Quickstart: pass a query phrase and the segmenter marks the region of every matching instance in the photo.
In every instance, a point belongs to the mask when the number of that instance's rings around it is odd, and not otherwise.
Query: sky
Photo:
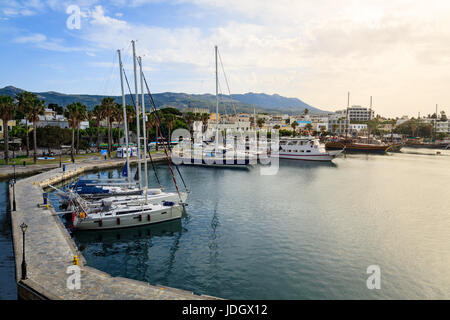
[[[144,71],[153,92],[215,93],[215,75],[214,46],[218,46],[231,94],[254,92],[296,97],[317,108],[333,111],[345,108],[347,104],[347,92],[351,92],[349,104],[368,106],[372,95],[375,112],[388,117],[425,115],[434,113],[436,106],[450,115],[450,1],[440,0],[314,0],[245,0],[82,0],[78,1],[50,0],[0,0],[0,87],[11,85],[33,92],[53,91],[76,94],[120,95],[120,85],[117,49],[121,49],[127,76],[133,82],[131,39],[136,41],[137,55],[142,57]],[[228,93],[223,70],[219,70],[221,92]]]

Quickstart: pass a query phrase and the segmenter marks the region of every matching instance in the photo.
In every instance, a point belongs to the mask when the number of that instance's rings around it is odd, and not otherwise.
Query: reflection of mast
[[[169,251],[170,254],[169,257],[168,267],[166,272],[164,276],[164,279],[167,284],[169,276],[173,268],[174,263],[175,259],[175,255],[179,248],[180,240],[183,234],[183,228],[181,228],[177,236],[175,237],[174,242]],[[189,222],[190,221],[189,216],[187,216],[185,226],[187,226]]]

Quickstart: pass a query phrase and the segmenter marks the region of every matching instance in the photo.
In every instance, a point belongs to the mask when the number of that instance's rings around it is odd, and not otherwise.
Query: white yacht
[[[134,195],[134,194],[129,195],[115,196],[111,195],[111,196],[99,199],[86,202],[86,207],[91,208],[98,208],[105,207],[105,204],[109,204],[120,205],[122,204],[139,205],[148,203],[153,204],[161,204],[165,202],[172,202],[184,205],[186,205],[186,201],[188,196],[188,192],[180,192],[179,194],[175,192],[164,192],[158,188],[153,189],[149,189],[147,192],[147,196],[145,196],[145,190],[142,190],[143,194]],[[69,201],[74,199],[78,195],[67,193],[65,195],[69,198],[68,205],[68,210],[74,210],[74,201]]]
[[[75,230],[94,230],[111,229],[140,226],[162,222],[181,218],[183,211],[183,206],[172,202],[165,202],[161,204],[148,204],[134,205],[126,204],[112,205],[109,207],[104,207],[94,210],[75,212],[72,215],[72,225]]]
[[[280,138],[279,157],[281,159],[305,160],[308,161],[331,161],[340,154],[341,154],[343,150],[331,151],[327,151],[324,144],[320,143],[319,139],[312,137],[300,137],[296,138]]]

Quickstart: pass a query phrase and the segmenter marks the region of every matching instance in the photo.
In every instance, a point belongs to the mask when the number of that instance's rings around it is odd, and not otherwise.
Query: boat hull
[[[393,146],[391,145],[382,145],[378,146],[378,145],[355,144],[346,144],[339,142],[329,142],[325,144],[327,150],[344,150],[344,148],[346,152],[367,153],[376,153],[383,154],[387,152]]]
[[[338,150],[336,151],[331,151],[324,154],[317,154],[305,155],[301,154],[301,155],[285,153],[279,153],[279,159],[301,160],[304,161],[316,161],[327,162],[331,161],[335,158],[341,153],[342,153],[342,150]]]
[[[163,210],[159,210],[155,212],[144,211],[130,214],[108,216],[104,216],[100,218],[89,218],[81,219],[76,216],[73,224],[74,230],[82,231],[85,230],[103,230],[125,228],[149,225],[178,219],[182,218],[183,206],[172,206],[166,208]]]
[[[250,159],[225,159],[219,158],[221,159],[211,158],[207,159],[203,158],[202,159],[192,158],[182,158],[182,164],[185,165],[200,166],[211,167],[228,168],[232,168],[249,169],[251,165]]]

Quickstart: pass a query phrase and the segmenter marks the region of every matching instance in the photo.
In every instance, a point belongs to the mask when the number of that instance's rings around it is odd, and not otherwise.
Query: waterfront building
[[[374,118],[375,113],[373,109],[371,111],[369,108],[360,106],[352,106],[348,108],[348,115],[350,122],[364,122]],[[343,109],[345,110],[340,110],[335,113],[345,117],[347,116],[347,109]]]
[[[332,114],[331,113],[328,117],[328,130],[334,134],[345,134],[346,130],[346,127],[347,123],[345,114],[343,114],[336,112],[338,113]]]
[[[15,125],[16,127],[16,120],[9,120],[7,123],[8,130],[11,130]],[[3,138],[4,134],[4,127],[3,120],[0,119],[0,138]]]
[[[181,111],[184,114],[191,112],[195,114],[199,113],[200,114],[207,113],[205,114],[210,114],[210,110],[206,108],[200,108],[195,107],[191,108],[186,108]]]
[[[445,133],[450,134],[450,121],[446,120],[448,121],[437,121],[436,124],[436,132],[439,133]]]

